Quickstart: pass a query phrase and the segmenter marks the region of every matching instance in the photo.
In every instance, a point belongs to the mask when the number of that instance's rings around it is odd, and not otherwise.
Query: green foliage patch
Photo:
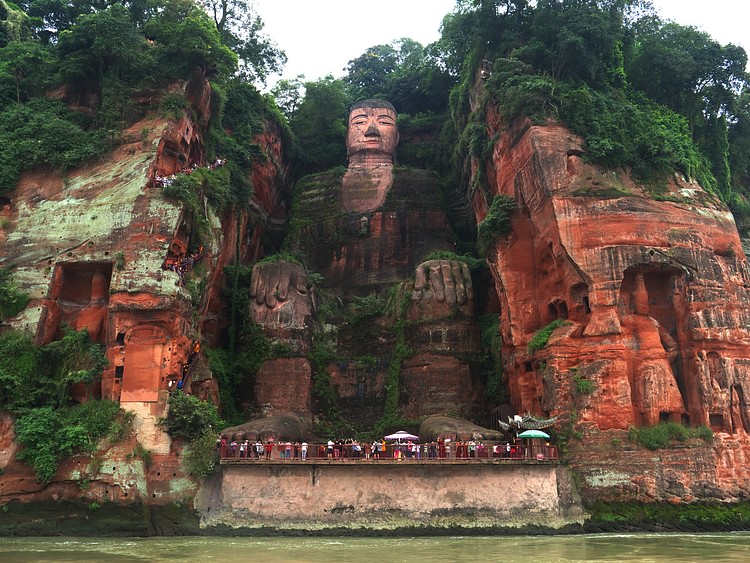
[[[216,436],[219,428],[226,426],[225,422],[220,419],[217,408],[212,404],[176,390],[170,395],[167,414],[164,418],[160,419],[160,423],[173,438],[184,438],[188,442],[185,463],[185,469],[195,477],[204,478],[211,474],[218,460],[218,453],[216,449]],[[147,459],[143,457],[143,452],[138,453],[146,465]]]
[[[219,460],[219,453],[216,446],[216,436],[214,432],[207,431],[202,434],[191,441],[185,455],[184,459],[185,469],[193,476],[204,479],[212,473]]]
[[[582,395],[588,395],[592,394],[595,390],[595,383],[588,379],[577,373],[573,375],[573,379],[574,389],[577,394]]]
[[[666,107],[657,105],[644,97],[615,90],[601,92],[587,86],[582,86],[575,89],[561,88],[561,117],[574,131],[585,138],[588,151],[587,156],[593,161],[611,168],[623,167],[632,169],[637,179],[650,184],[657,184],[675,171],[682,172],[686,177],[698,180],[705,189],[714,190],[716,183],[707,160],[699,152],[691,137],[687,119]]]
[[[323,437],[339,438],[343,436],[350,436],[355,432],[355,428],[341,413],[336,393],[331,384],[330,376],[326,367],[338,357],[333,343],[323,334],[315,334],[309,357],[313,370],[313,397],[321,414],[315,425],[316,434]]]
[[[396,320],[393,328],[395,336],[395,346],[389,362],[385,382],[385,403],[383,416],[375,425],[373,430],[378,436],[388,429],[399,425],[406,426],[412,425],[416,422],[405,419],[399,414],[399,405],[401,389],[400,378],[403,362],[414,352],[407,346],[405,333],[406,325],[405,315],[408,308],[410,297],[409,292],[404,291],[402,283],[392,288],[389,298],[390,302],[388,308]]]
[[[15,424],[16,440],[24,447],[17,455],[17,459],[33,468],[39,482],[48,483],[54,476],[62,460],[76,453],[92,453],[96,451],[99,439],[119,433],[117,419],[121,409],[117,403],[111,401],[99,400],[69,407],[55,408],[48,406],[33,408],[18,417]]]
[[[659,525],[660,529],[670,528],[677,530],[684,529],[693,531],[697,528],[704,531],[734,529],[744,529],[750,516],[750,502],[732,503],[715,503],[707,502],[674,504],[668,503],[620,502],[597,502],[587,506],[590,516],[587,522],[587,527],[606,525],[620,525],[624,527],[646,527],[651,524]]]
[[[12,273],[10,269],[4,267],[0,267],[0,322],[7,318],[13,317],[25,309],[29,299],[28,295],[17,288],[12,278]]]
[[[176,121],[183,117],[188,106],[186,98],[182,95],[174,93],[170,93],[163,96],[160,101],[159,108],[159,114],[166,118]]]
[[[502,339],[499,330],[499,313],[490,313],[481,316],[479,320],[481,339],[482,363],[482,373],[486,383],[486,396],[494,404],[500,404],[507,400],[508,392],[502,380],[502,366],[501,349]]]
[[[151,451],[147,449],[139,442],[136,445],[131,453],[126,456],[126,460],[130,461],[129,460],[133,458],[140,458],[142,462],[145,469],[149,469],[152,465],[153,459]]]
[[[508,127],[517,125],[517,118],[529,118],[533,123],[562,122],[584,138],[586,159],[603,167],[632,170],[634,178],[658,196],[670,175],[677,171],[717,195],[727,204],[750,193],[750,161],[747,156],[750,145],[750,114],[747,101],[747,52],[733,44],[722,45],[700,30],[660,19],[651,7],[639,5],[637,14],[632,2],[616,3],[566,2],[508,3],[499,11],[493,2],[470,2],[444,20],[441,40],[436,45],[444,63],[459,79],[450,96],[451,121],[458,144],[455,175],[466,178],[468,156],[481,157],[484,142],[481,131],[483,104],[468,102],[480,69],[488,92]],[[481,168],[473,179],[481,183]]]
[[[684,442],[690,439],[698,438],[703,440],[709,442],[713,439],[713,434],[711,430],[704,425],[696,428],[691,428],[675,422],[666,422],[654,426],[632,427],[628,430],[628,439],[632,442],[645,447],[650,450],[669,448],[674,441]]]
[[[355,296],[348,305],[348,321],[353,327],[364,322],[370,322],[377,317],[383,316],[386,309],[386,298],[375,294],[364,296]]]
[[[532,354],[546,346],[553,331],[560,327],[571,324],[570,322],[562,319],[556,319],[535,333],[531,340],[529,342],[527,347],[528,353]]]
[[[426,255],[422,260],[422,262],[433,260],[445,260],[462,262],[468,265],[471,271],[475,272],[486,268],[487,266],[485,261],[478,257],[467,254],[459,254],[450,251],[436,250]]]
[[[56,408],[68,407],[70,399],[69,394],[70,386],[75,383],[84,383],[89,390],[94,381],[99,377],[107,362],[103,347],[90,341],[87,331],[75,332],[67,328],[62,339],[41,347],[35,346],[30,335],[13,331],[0,334],[0,407],[13,413],[22,413],[31,408],[49,406]]]
[[[51,480],[58,468],[60,461],[73,454],[94,452],[100,439],[107,437],[112,442],[122,441],[132,429],[132,415],[121,411],[117,403],[104,400],[90,400],[82,404],[70,405],[70,386],[82,382],[90,393],[92,385],[107,364],[103,347],[90,341],[87,331],[76,332],[66,328],[63,338],[41,347],[35,346],[30,335],[13,331],[0,334],[0,408],[15,414],[16,439],[23,447],[17,458],[32,467],[39,481],[45,484]]]
[[[481,221],[477,227],[477,232],[478,244],[481,255],[485,256],[489,253],[496,242],[500,239],[508,236],[511,232],[511,227],[510,218],[517,205],[515,198],[504,195],[497,195],[493,199],[485,218]]]
[[[211,431],[214,435],[222,425],[217,409],[213,404],[203,401],[192,395],[188,395],[180,391],[174,391],[169,398],[167,415],[159,421],[173,438],[185,438],[191,441],[198,438],[206,432]]]
[[[88,160],[102,155],[107,149],[104,133],[100,131],[90,131],[86,118],[80,114],[69,110],[62,102],[44,98],[37,98],[23,104],[13,104],[0,111],[0,194],[7,192],[14,188],[22,170],[43,166],[47,166],[63,172]]]

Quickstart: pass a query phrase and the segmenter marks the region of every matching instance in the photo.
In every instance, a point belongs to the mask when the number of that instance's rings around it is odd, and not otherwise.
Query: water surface
[[[0,538],[0,562],[82,562],[99,561],[112,563],[129,562],[238,562],[251,560],[267,562],[429,562],[500,561],[504,563],[608,562],[747,562],[750,558],[750,532],[708,534],[614,534],[563,536],[462,537],[416,538],[229,538],[207,537],[149,538]]]

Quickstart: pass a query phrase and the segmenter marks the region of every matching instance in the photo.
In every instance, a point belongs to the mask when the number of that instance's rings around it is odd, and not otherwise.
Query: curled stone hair
[[[380,99],[364,99],[354,103],[349,110],[350,112],[358,108],[386,108],[391,110],[397,113],[394,107],[390,102]]]

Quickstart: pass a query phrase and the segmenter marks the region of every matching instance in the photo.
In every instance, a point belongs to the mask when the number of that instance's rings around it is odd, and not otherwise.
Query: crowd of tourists
[[[513,442],[498,442],[486,444],[479,440],[439,440],[421,444],[414,441],[397,442],[389,443],[384,440],[369,442],[331,440],[321,443],[295,442],[271,439],[265,440],[233,439],[229,441],[225,437],[218,436],[216,445],[222,459],[259,460],[295,460],[324,459],[341,461],[348,460],[380,460],[384,459],[409,460],[486,459],[521,459],[529,457],[529,446]],[[555,459],[557,452],[555,447],[547,444],[539,450],[548,459]]]
[[[199,262],[204,258],[204,249],[203,245],[200,245],[197,250],[189,253],[181,254],[177,256],[168,256],[164,261],[162,265],[162,269],[176,272],[178,275],[178,283],[181,287],[184,285],[185,275]]]
[[[187,358],[187,362],[183,365],[179,379],[171,378],[168,381],[168,388],[170,392],[174,390],[183,390],[189,374],[190,368],[200,353],[201,347],[200,341],[194,340]]]
[[[174,174],[163,176],[157,173],[154,174],[151,184],[153,188],[162,188],[171,186],[171,185],[179,174],[189,175],[200,168],[195,162],[192,165],[183,167],[180,171]],[[206,166],[207,169],[212,170],[225,165],[227,160],[218,158]]]

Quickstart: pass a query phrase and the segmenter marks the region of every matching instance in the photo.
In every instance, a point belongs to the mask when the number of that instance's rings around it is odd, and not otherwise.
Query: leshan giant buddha
[[[396,110],[388,101],[368,99],[351,106],[346,137],[348,167],[305,177],[297,184],[284,246],[287,251],[300,257],[305,266],[287,261],[256,264],[251,283],[251,315],[269,337],[288,346],[288,357],[265,360],[255,380],[255,402],[272,406],[274,414],[289,413],[307,416],[317,411],[312,392],[312,365],[308,357],[315,338],[327,338],[334,344],[337,361],[325,367],[339,407],[346,418],[365,430],[384,414],[388,373],[398,375],[398,415],[412,417],[448,412],[465,416],[480,410],[484,390],[479,377],[479,339],[473,282],[467,265],[456,260],[426,259],[433,251],[454,251],[455,238],[445,210],[447,206],[438,176],[430,171],[393,166],[399,138]],[[318,314],[318,301],[323,301],[310,286],[306,270],[322,275],[321,292],[331,302],[343,304],[343,312]],[[392,314],[362,314],[363,303],[386,303],[388,294],[400,297],[390,299]],[[393,330],[400,314],[408,330]]]

